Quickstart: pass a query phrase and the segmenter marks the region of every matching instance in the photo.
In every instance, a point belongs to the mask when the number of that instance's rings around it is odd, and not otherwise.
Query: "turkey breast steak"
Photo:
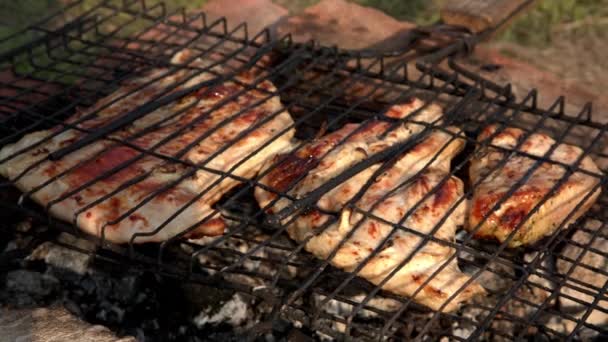
[[[3,147],[0,151],[0,175],[8,178],[35,201],[46,206],[54,216],[74,223],[87,232],[117,243],[129,242],[136,233],[135,243],[163,241],[191,228],[190,236],[222,234],[226,225],[211,206],[227,191],[240,182],[234,177],[221,178],[219,173],[227,172],[236,177],[254,177],[267,158],[289,148],[295,130],[281,131],[293,124],[291,117],[283,108],[278,97],[270,94],[276,90],[267,79],[254,86],[255,74],[244,71],[233,80],[201,89],[145,115],[109,137],[122,141],[130,141],[131,146],[107,139],[100,139],[55,161],[48,160],[49,154],[71,144],[84,136],[81,130],[59,127],[28,134],[14,144]],[[206,62],[194,57],[188,49],[174,55],[172,62],[191,65],[206,71],[194,75],[195,68],[161,68],[124,84],[115,92],[97,102],[92,108],[78,113],[67,121],[91,132],[159,96],[174,84],[181,84],[174,91],[181,90],[224,73],[220,67],[209,68]],[[77,121],[95,111],[96,115],[90,119]]]
[[[476,185],[469,211],[467,229],[472,230],[479,228],[475,233],[476,238],[495,239],[503,243],[513,233],[507,246],[514,247],[533,243],[544,237],[552,234],[560,227],[566,227],[588,210],[600,194],[599,184],[600,178],[579,171],[584,170],[600,175],[601,172],[589,156],[584,156],[577,167],[578,171],[566,176],[567,168],[551,161],[542,162],[531,174],[496,210],[491,210],[536,164],[537,160],[528,156],[511,152],[524,137],[524,130],[508,127],[500,130],[496,124],[485,128],[477,139],[481,142],[491,138],[490,145],[479,148],[472,159],[469,171],[472,183]],[[535,133],[529,135],[517,150],[541,158],[556,144],[555,140],[545,134]],[[583,152],[580,148],[560,142],[548,156],[550,160],[573,166]],[[555,190],[554,188],[564,176],[568,177]],[[537,206],[539,207],[530,217],[526,218]],[[504,166],[497,166],[506,159]],[[540,202],[548,194],[546,201]],[[501,151],[498,147],[506,149]]]
[[[358,269],[358,275],[377,285],[384,281],[382,288],[396,294],[411,297],[417,302],[436,310],[453,311],[463,302],[485,290],[458,269],[456,258],[448,259],[454,256],[455,249],[445,244],[433,241],[424,241],[424,236],[430,236],[443,241],[453,242],[457,226],[464,224],[465,205],[462,180],[449,175],[450,161],[465,145],[462,139],[452,137],[458,133],[456,128],[450,127],[450,133],[435,131],[397,159],[395,163],[377,177],[374,182],[355,203],[354,209],[344,207],[378,169],[380,164],[374,165],[357,174],[325,194],[314,207],[299,216],[285,219],[290,237],[299,242],[306,241],[305,249],[319,258],[327,260],[335,249],[337,253],[329,260],[332,265],[347,271]],[[387,123],[374,121],[361,124],[350,124],[309,144],[293,154],[276,158],[282,161],[260,181],[277,193],[286,191],[291,198],[300,198],[354,163],[396,142],[407,140],[423,126],[407,121],[389,135],[388,142],[381,138]],[[290,200],[258,187],[255,194],[260,206],[270,213],[275,213],[290,204]],[[433,105],[419,113],[413,120],[432,122],[442,117],[440,108]],[[406,118],[421,105],[416,99],[412,104],[396,106],[392,109],[399,117]],[[415,232],[392,227],[399,224]],[[325,156],[329,146],[338,146]],[[370,213],[376,217],[365,217],[363,212]],[[352,131],[357,133],[344,139]],[[389,242],[381,243],[387,237]]]

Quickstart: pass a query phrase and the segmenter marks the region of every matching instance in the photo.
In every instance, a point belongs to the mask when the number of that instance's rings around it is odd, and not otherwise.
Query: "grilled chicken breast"
[[[261,188],[256,189],[256,197],[260,205],[264,208],[273,201],[272,207],[268,208],[268,213],[275,213],[291,205],[291,201],[287,197],[296,198],[305,197],[311,191],[317,188],[353,165],[366,159],[369,155],[380,152],[394,145],[407,140],[416,134],[420,133],[425,127],[424,123],[435,122],[441,119],[442,111],[437,105],[423,106],[424,102],[413,97],[410,102],[394,106],[385,115],[393,119],[403,119],[407,122],[395,126],[392,122],[380,120],[371,120],[361,124],[347,124],[340,129],[324,136],[310,143],[293,153],[275,156],[270,164],[272,171],[264,177],[264,182],[268,184],[273,191],[266,191]],[[324,202],[328,198],[333,198],[336,191],[326,194],[320,202]],[[277,195],[289,189],[289,197]],[[343,204],[350,196],[344,196],[341,200]],[[360,174],[354,177],[360,179],[365,176]]]
[[[580,171],[583,170],[600,175],[600,170],[589,156],[583,156],[579,164],[575,165],[583,152],[579,147],[561,143],[555,146],[556,141],[547,135],[537,133],[528,135],[517,150],[523,154],[513,152],[517,144],[524,139],[524,131],[511,127],[500,129],[496,124],[485,128],[478,138],[481,144],[489,138],[491,146],[480,147],[471,161],[470,178],[475,187],[469,211],[467,228],[478,238],[493,239],[503,242],[510,238],[507,246],[514,247],[533,243],[576,220],[595,202],[600,193],[599,184],[601,178]],[[567,168],[559,163],[576,167],[572,174],[567,174]],[[538,161],[534,157],[549,158],[552,162],[546,161],[536,165]],[[552,153],[544,157],[553,148]],[[523,180],[523,185],[516,185]]]
[[[458,225],[464,224],[465,207],[463,197],[463,182],[457,178],[449,175],[450,161],[463,147],[463,140],[452,138],[457,128],[450,128],[452,134],[436,131],[398,158],[396,162],[377,176],[373,184],[350,206],[345,206],[361,188],[381,168],[379,164],[371,166],[327,193],[318,201],[317,206],[296,217],[287,217],[282,223],[287,224],[290,237],[299,242],[306,241],[305,249],[321,259],[330,259],[331,264],[346,271],[357,271],[358,275],[388,291],[413,298],[417,302],[436,310],[453,311],[463,302],[485,290],[458,269],[456,258],[449,261],[456,249],[435,240],[452,242]],[[380,130],[367,130],[383,123],[371,122],[358,125],[349,125],[314,142],[286,157],[276,157],[282,162],[260,181],[273,191],[258,187],[255,194],[260,204],[269,213],[275,213],[289,203],[290,199],[278,198],[275,192],[287,192],[286,196],[293,199],[302,197],[342,170],[354,164],[353,160],[363,159],[383,145]],[[418,127],[406,129],[409,124],[404,124],[393,138],[407,140]],[[439,107],[432,106],[424,112],[425,120],[434,121],[441,116]],[[395,107],[405,118],[420,104],[415,101],[407,106]],[[347,155],[325,151],[327,145],[337,145],[340,149],[352,149]],[[363,135],[342,139],[346,132],[358,130]],[[432,236],[434,240],[426,240],[424,236]],[[318,154],[319,148],[325,152]],[[348,147],[350,143],[357,147]]]
[[[28,134],[14,144],[3,147],[0,151],[0,175],[8,178],[37,202],[47,207],[54,216],[74,223],[87,232],[117,243],[129,242],[135,236],[135,243],[163,241],[187,229],[190,235],[222,235],[225,226],[220,216],[211,207],[225,192],[239,183],[238,177],[254,177],[267,158],[289,148],[294,131],[291,117],[283,108],[278,97],[266,95],[276,90],[266,79],[253,87],[255,76],[246,72],[238,75],[235,80],[199,90],[173,103],[163,106],[110,135],[109,139],[98,140],[56,161],[48,160],[47,155],[79,140],[84,134],[81,130],[93,131],[161,95],[174,84],[180,85],[172,91],[177,91],[222,74],[221,68],[215,67],[208,72],[194,73],[195,68],[175,70],[167,68],[155,70],[140,78],[130,81],[86,111],[81,111],[67,121],[79,129],[55,128]],[[186,49],[175,56],[173,62],[209,69],[203,60],[190,58],[191,53]],[[230,177],[222,178],[220,173],[231,173]],[[89,119],[83,119],[96,111],[96,115]]]

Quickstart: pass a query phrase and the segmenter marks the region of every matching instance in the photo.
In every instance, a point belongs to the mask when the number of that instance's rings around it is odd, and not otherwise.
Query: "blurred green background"
[[[608,35],[608,0],[545,0],[537,2],[533,9],[517,20],[497,38],[500,40],[514,42],[525,45],[549,45],[556,36],[562,36],[566,35],[572,39],[576,39],[587,35]],[[55,9],[63,2],[70,2],[65,0],[0,0],[0,38],[44,16]],[[374,7],[398,19],[412,21],[421,24],[428,24],[438,20],[438,10],[442,3],[449,0],[351,0],[362,5]],[[295,13],[315,3],[319,0],[273,0]],[[169,10],[181,7],[189,9],[199,8],[208,0],[166,0]],[[80,7],[84,10],[100,0],[84,0]]]
[[[494,38],[491,44],[503,54],[529,62],[542,69],[548,70],[564,79],[569,79],[598,86],[608,86],[608,57],[608,0],[537,0],[534,7]],[[0,0],[0,39],[55,11],[63,3],[69,3],[73,0]],[[439,8],[446,0],[348,0],[367,6],[376,8],[398,19],[410,21],[423,25],[433,23],[439,19]],[[320,0],[271,0],[285,7],[292,13],[296,13]],[[182,7],[192,10],[200,7],[208,0],[165,0],[169,11]],[[30,39],[31,35],[21,35],[15,38],[0,44],[0,51],[5,51],[21,44]],[[75,11],[85,11],[101,0],[82,0]],[[151,4],[160,0],[146,0]],[[121,2],[124,0],[107,0],[111,2]]]

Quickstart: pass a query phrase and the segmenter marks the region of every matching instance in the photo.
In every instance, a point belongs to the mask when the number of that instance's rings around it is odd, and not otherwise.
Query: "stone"
[[[269,0],[248,0],[234,1],[210,0],[201,9],[206,15],[208,25],[218,19],[223,17],[227,18],[228,28],[229,31],[245,21],[247,25],[249,37],[252,37],[262,30],[267,27],[274,31],[274,25],[282,18],[288,15],[288,10],[276,4]]]
[[[481,45],[476,48],[472,57],[465,60],[471,70],[490,80],[502,85],[510,82],[513,86],[513,91],[520,100],[532,89],[539,89],[539,105],[543,108],[550,106],[559,96],[566,95],[568,100],[566,109],[575,114],[585,103],[592,101],[601,108],[608,105],[601,92],[578,82],[566,81],[553,73],[540,69],[532,64],[506,55],[500,52],[500,45],[496,46]],[[492,64],[501,67],[490,71],[484,70],[483,65]],[[476,67],[471,61],[484,61]],[[608,121],[608,117],[596,118],[602,122]]]
[[[411,23],[399,21],[378,10],[343,0],[322,0],[317,4],[307,8],[301,13],[281,19],[276,25],[276,31],[279,36],[291,33],[294,40],[300,42],[305,42],[312,39],[323,45],[331,46],[336,45],[343,49],[374,49],[382,51],[387,51],[399,49],[407,39],[403,39],[415,25]]]
[[[3,334],[0,338],[3,341],[23,341],[40,342],[61,341],[98,342],[133,342],[136,340],[131,337],[124,337],[120,338],[115,335],[106,328],[98,325],[92,325],[77,318],[61,307],[56,305],[53,305],[47,308],[27,309],[20,309],[0,308],[0,330]]]

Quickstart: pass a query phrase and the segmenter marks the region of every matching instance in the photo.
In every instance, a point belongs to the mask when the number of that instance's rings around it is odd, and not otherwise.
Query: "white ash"
[[[247,322],[251,314],[251,309],[250,305],[241,295],[237,293],[232,298],[225,302],[220,303],[219,311],[212,308],[206,308],[195,317],[194,320],[195,325],[200,328],[208,324],[213,324],[225,323],[237,328]]]
[[[530,265],[536,258],[540,258],[539,266],[532,268],[533,273],[527,275],[522,284],[515,291],[515,295],[508,298],[501,308],[501,312],[496,317],[491,324],[492,329],[512,337],[523,336],[534,336],[539,333],[537,326],[542,324],[548,320],[547,310],[554,307],[556,301],[549,298],[554,289],[555,285],[551,280],[553,269],[553,264],[551,256],[546,252],[533,252],[523,255],[524,265]],[[504,340],[509,338],[502,336],[495,336],[495,340]],[[500,292],[497,297],[503,298],[505,292]]]
[[[353,313],[355,306],[345,302],[334,299],[330,299],[324,304],[322,308],[326,313],[337,316],[344,317],[350,316]],[[367,302],[366,306],[387,312],[395,311],[401,307],[402,303],[393,299],[381,297],[376,295]],[[361,308],[356,315],[361,318],[371,318],[379,316],[376,312],[365,308]],[[316,307],[321,306],[326,299],[327,301],[327,297],[323,295],[314,293],[313,298]],[[362,303],[366,296],[363,292],[356,295],[348,296],[348,299],[355,303]]]
[[[509,262],[502,262],[498,259],[502,257],[498,257],[494,260],[484,261],[478,259],[475,263],[481,266],[470,265],[467,268],[467,273],[474,276],[483,267],[484,267],[480,274],[476,276],[476,281],[489,291],[495,293],[503,292],[509,289],[513,284],[515,277],[515,269],[509,265]]]
[[[85,274],[89,269],[89,263],[91,259],[91,255],[86,252],[94,251],[95,245],[89,241],[72,236],[68,234],[63,233],[58,237],[58,241],[83,249],[79,251],[62,246],[49,241],[45,242],[40,245],[28,256],[27,260],[43,260],[47,264],[59,268],[70,270],[81,275]]]
[[[517,336],[529,324],[523,323],[537,313],[539,307],[545,303],[543,311],[537,315],[537,323],[546,321],[545,310],[556,305],[554,300],[547,301],[556,284],[552,283],[553,262],[551,256],[546,253],[539,255],[535,253],[528,253],[523,256],[524,265],[531,263],[538,255],[541,267],[535,267],[532,274],[528,275],[521,286],[515,292],[516,298],[508,298],[491,324],[491,329],[483,334],[484,338],[494,340],[509,340],[505,337],[492,331],[499,332],[508,336]],[[514,258],[510,255],[499,255],[489,261],[485,258],[461,251],[458,257],[468,261],[464,267],[467,273],[474,274],[484,267],[477,280],[489,293],[485,297],[475,299],[486,307],[494,307],[507,291],[517,284],[518,277],[513,263]],[[452,323],[452,334],[463,339],[469,338],[475,331],[479,322],[483,321],[488,313],[487,309],[472,306],[463,308],[461,312],[464,319]],[[506,317],[506,313],[521,318],[523,322],[514,322],[512,318]],[[528,329],[523,335],[536,334],[534,326]],[[470,241],[471,245],[479,251],[482,247],[477,248],[478,241]],[[505,251],[506,254],[513,253],[510,251]]]
[[[327,300],[328,297],[321,294],[313,293],[312,297],[315,307],[320,307],[322,304],[322,309],[325,313],[342,318],[346,318],[352,314],[356,306],[339,300],[333,299]],[[395,311],[401,307],[401,302],[393,299],[383,297],[376,295],[367,302],[366,306],[387,312]],[[335,331],[342,333],[346,332],[346,324],[333,320],[329,320],[323,319],[324,323],[328,324]],[[378,317],[377,312],[363,308],[356,313],[356,317],[364,319]],[[353,295],[345,296],[354,303],[362,303],[366,296],[365,292]],[[334,340],[334,338],[320,331],[316,331],[317,336],[324,341]],[[324,304],[325,299],[328,301]]]
[[[562,313],[552,316],[545,324],[546,328],[550,329],[549,334],[554,337],[555,340],[565,340],[574,330],[578,324],[575,320],[565,317]],[[581,325],[577,330],[575,336],[575,340],[586,341],[596,340],[597,341],[601,341],[598,330]],[[606,329],[606,326],[602,326],[601,329]]]
[[[475,328],[470,324],[466,325],[455,323],[453,323],[452,330],[452,335],[455,337],[466,340],[467,339],[472,335],[475,330]],[[450,340],[446,337],[443,337],[448,341]]]
[[[554,292],[556,285],[552,280],[553,279],[554,261],[550,254],[543,252],[533,252],[524,254],[524,262],[528,265],[538,258],[541,260],[540,267],[534,267],[534,273],[530,274],[527,279],[525,284],[529,289],[530,296],[525,298],[538,305],[544,305],[544,307],[552,307],[555,303],[555,298],[549,299],[550,295]]]
[[[2,251],[2,253],[6,253],[11,251],[19,249],[18,244],[14,241],[9,241],[5,247]]]
[[[608,276],[595,270],[608,271],[608,257],[597,252],[608,253],[608,240],[602,236],[607,233],[605,229],[597,234],[593,239],[594,231],[577,230],[570,240],[578,244],[569,243],[563,250],[557,260],[556,264],[558,273],[566,278],[564,285],[559,289],[560,293],[559,300],[561,309],[569,313],[576,318],[581,318],[594,301],[594,297],[604,286],[608,280]],[[594,308],[585,320],[586,323],[600,326],[608,324],[608,313]],[[562,324],[554,324],[555,328],[560,328],[563,333],[570,334],[577,324],[573,321],[568,320]],[[595,305],[608,311],[608,300],[601,298]],[[599,229],[603,228],[599,222],[587,224],[587,229]],[[579,264],[574,267],[575,260],[579,260]],[[588,327],[582,330],[590,330],[587,334],[592,332]],[[605,290],[602,297],[607,298]],[[579,301],[573,300],[567,296],[573,297]]]
[[[500,255],[492,258],[479,255],[475,255],[465,250],[458,251],[458,258],[466,261],[462,263],[461,269],[469,275],[476,275],[476,281],[487,290],[491,292],[501,292],[510,288],[515,278],[515,270],[511,265],[512,261],[507,257]],[[480,242],[476,240],[467,242],[467,246],[478,251],[483,249]],[[457,241],[462,241],[468,233],[464,231],[458,231],[456,237]],[[480,274],[476,274],[483,268]]]
[[[197,255],[197,259],[203,269],[210,274],[215,274],[223,270],[221,277],[227,281],[251,286],[255,290],[262,292],[272,289],[270,282],[266,278],[276,277],[278,271],[280,279],[291,279],[304,274],[301,269],[287,265],[279,267],[289,256],[293,247],[291,242],[286,237],[272,238],[268,235],[261,233],[257,229],[250,232],[239,232],[244,236],[252,237],[253,241],[247,241],[233,237],[206,237],[188,241],[193,244],[200,245],[200,248],[191,245],[181,244],[187,253],[192,254],[213,242],[217,243],[219,238],[223,240],[210,250]],[[269,313],[272,309],[272,303],[263,300],[250,307],[249,317],[241,324],[248,325],[252,324],[259,320],[255,317]],[[195,322],[197,326],[204,323],[209,324],[212,320],[219,319],[220,315],[216,317],[212,311],[207,310],[200,313]],[[242,274],[225,271],[227,267],[237,265],[236,269],[254,273],[253,275]],[[290,249],[284,249],[268,246],[259,247],[262,242],[271,240],[273,245],[290,246]],[[258,249],[252,255],[240,261],[241,256],[254,248]],[[302,327],[302,322],[288,319],[297,328]],[[302,256],[298,254],[291,257],[296,261]],[[228,301],[226,305],[235,305]],[[224,311],[229,309],[222,309],[218,314]],[[245,311],[243,306],[241,312]]]
[[[188,241],[198,245],[205,246],[221,238],[225,239],[213,249],[204,253],[199,253],[197,256],[199,262],[209,274],[214,274],[218,272],[215,268],[223,271],[227,267],[234,267],[238,262],[238,269],[262,275],[268,277],[275,277],[277,272],[281,272],[280,277],[283,279],[292,279],[298,275],[298,270],[295,266],[286,265],[283,267],[279,267],[283,261],[286,261],[291,252],[288,250],[267,246],[259,246],[272,238],[267,235],[256,232],[248,235],[252,237],[254,241],[247,241],[240,239],[231,237],[227,238],[223,237],[206,237]],[[234,281],[256,287],[264,286],[268,285],[262,277],[258,277],[227,272],[222,277],[229,281]],[[290,246],[290,242],[285,239],[279,238],[272,239],[273,244],[279,244],[283,246]],[[240,261],[243,255],[253,250],[256,249],[254,253]],[[188,253],[195,253],[197,249],[186,246]],[[249,233],[243,232],[243,236]],[[297,259],[298,256],[294,256],[293,259]]]
[[[452,335],[465,339],[470,338],[475,331],[479,324],[483,321],[486,316],[488,312],[481,308],[473,306],[464,306],[461,310],[462,315],[463,319],[456,321],[452,323]],[[489,300],[495,300],[494,296],[486,299]]]
[[[572,330],[576,324],[574,321],[569,320],[561,315],[555,315],[550,317],[545,326],[550,329],[560,334],[570,334],[567,332]]]

